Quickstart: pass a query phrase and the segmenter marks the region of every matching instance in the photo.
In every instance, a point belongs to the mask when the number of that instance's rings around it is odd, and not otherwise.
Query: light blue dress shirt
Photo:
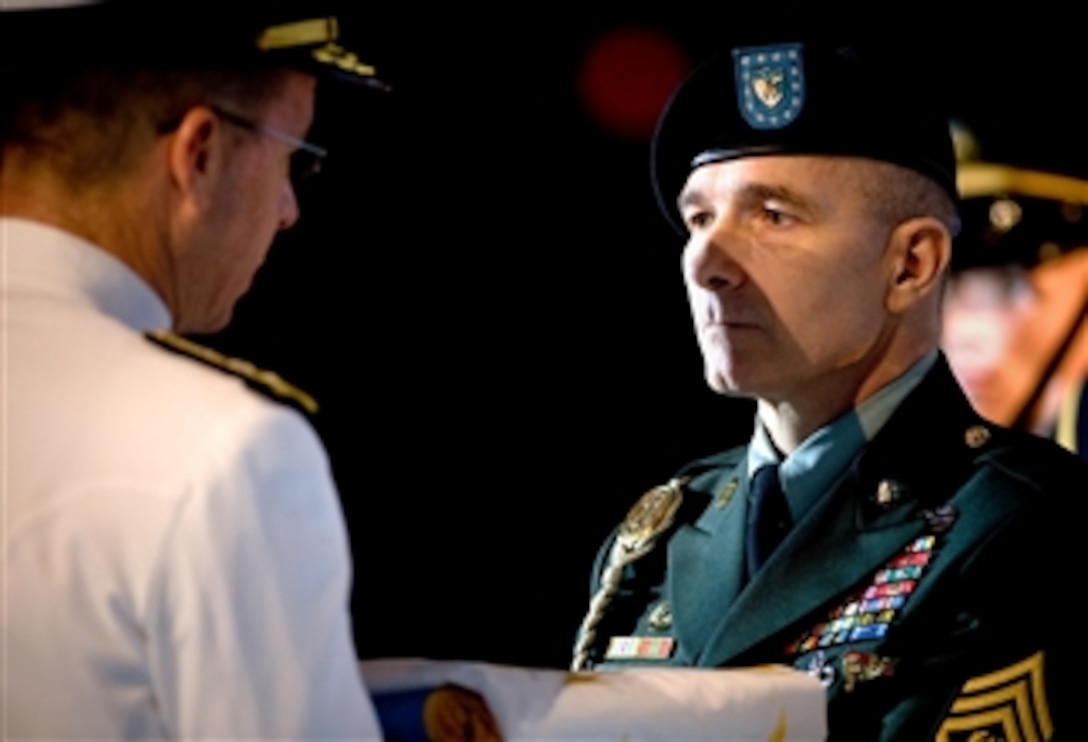
[[[908,371],[857,406],[811,434],[803,443],[780,463],[779,476],[794,522],[799,521],[828,487],[839,477],[863,446],[875,436],[906,397],[917,385],[938,359],[935,349],[913,365]],[[759,417],[748,451],[748,477],[752,476],[759,467],[779,462],[781,457]]]

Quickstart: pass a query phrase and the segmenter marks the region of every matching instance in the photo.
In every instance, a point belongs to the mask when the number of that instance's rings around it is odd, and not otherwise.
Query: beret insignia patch
[[[786,44],[773,46],[737,48],[733,51],[736,87],[739,109],[744,119],[751,128],[762,130],[780,129],[792,123],[800,113],[804,105],[806,92],[800,44]]]
[[[970,740],[1023,740],[1027,742],[1045,742],[1053,738],[1054,728],[1048,706],[1043,675],[1044,653],[1038,652],[1029,658],[994,672],[968,680],[955,700],[936,737],[937,742],[966,742]]]

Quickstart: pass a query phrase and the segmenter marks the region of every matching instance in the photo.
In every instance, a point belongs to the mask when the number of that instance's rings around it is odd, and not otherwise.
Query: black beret
[[[684,232],[676,201],[691,171],[702,164],[744,157],[777,154],[810,154],[862,156],[909,167],[936,181],[956,201],[955,157],[946,113],[940,104],[941,98],[918,71],[891,50],[827,39],[801,39],[735,46],[703,63],[674,93],[659,120],[651,145],[651,178],[659,206],[672,225]]]

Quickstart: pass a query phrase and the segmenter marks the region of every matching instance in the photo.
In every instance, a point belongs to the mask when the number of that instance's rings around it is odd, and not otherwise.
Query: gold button
[[[980,448],[988,443],[991,437],[991,432],[985,426],[979,425],[970,427],[966,432],[965,441],[969,447],[975,449]]]

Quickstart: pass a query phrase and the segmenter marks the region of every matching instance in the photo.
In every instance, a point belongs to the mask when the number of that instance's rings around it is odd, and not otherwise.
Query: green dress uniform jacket
[[[601,578],[614,554],[615,533],[599,554],[592,585],[599,614],[582,626],[588,667],[607,668],[637,663],[713,667],[784,663],[819,676],[828,691],[828,722],[832,740],[1029,740],[1070,739],[1079,735],[1070,685],[1084,686],[1071,672],[1081,672],[1085,630],[1074,619],[1078,579],[1073,572],[1085,550],[1076,539],[1088,483],[1088,466],[1050,441],[996,427],[976,416],[942,357],[838,479],[799,520],[753,579],[745,585],[747,497],[746,446],[692,464],[680,473],[682,500],[670,523],[666,518],[649,551],[622,566],[610,600],[601,601]],[[633,513],[657,506],[645,498]]]

